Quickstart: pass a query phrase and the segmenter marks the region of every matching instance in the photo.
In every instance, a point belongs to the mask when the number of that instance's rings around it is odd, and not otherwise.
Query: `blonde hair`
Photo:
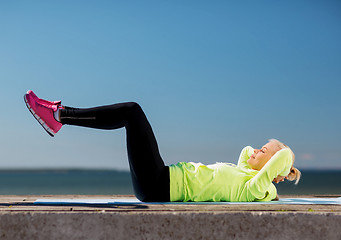
[[[276,139],[269,139],[269,142],[273,142],[277,144],[277,146],[281,149],[289,149],[292,155],[293,163],[291,167],[290,172],[287,177],[287,178],[289,181],[293,181],[296,180],[295,183],[295,184],[299,184],[298,183],[301,177],[301,173],[298,169],[293,166],[295,160],[295,156],[293,152],[288,146]]]

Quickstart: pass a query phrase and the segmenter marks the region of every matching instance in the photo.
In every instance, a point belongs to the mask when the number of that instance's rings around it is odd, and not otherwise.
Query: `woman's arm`
[[[236,164],[240,167],[245,168],[250,168],[249,163],[248,165],[247,161],[250,157],[254,151],[254,149],[250,146],[248,146],[243,148],[239,157],[238,164]]]

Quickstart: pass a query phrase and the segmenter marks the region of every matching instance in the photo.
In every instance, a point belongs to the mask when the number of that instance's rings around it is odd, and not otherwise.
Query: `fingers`
[[[283,177],[285,176],[279,176],[275,178],[274,178],[273,182],[277,183],[282,182],[286,179],[288,179],[288,177],[287,176]]]

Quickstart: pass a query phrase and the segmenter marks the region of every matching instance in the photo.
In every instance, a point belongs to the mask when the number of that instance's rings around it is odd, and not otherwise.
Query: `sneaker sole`
[[[48,128],[48,126],[35,112],[30,106],[28,103],[26,96],[26,93],[24,96],[24,100],[27,107],[29,111],[30,111],[33,116],[44,129],[51,137],[54,137],[55,134],[49,126]]]

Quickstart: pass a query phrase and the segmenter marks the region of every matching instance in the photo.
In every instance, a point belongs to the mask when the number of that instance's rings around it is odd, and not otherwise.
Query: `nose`
[[[254,149],[254,153],[256,153],[256,155],[259,151],[259,149]]]

